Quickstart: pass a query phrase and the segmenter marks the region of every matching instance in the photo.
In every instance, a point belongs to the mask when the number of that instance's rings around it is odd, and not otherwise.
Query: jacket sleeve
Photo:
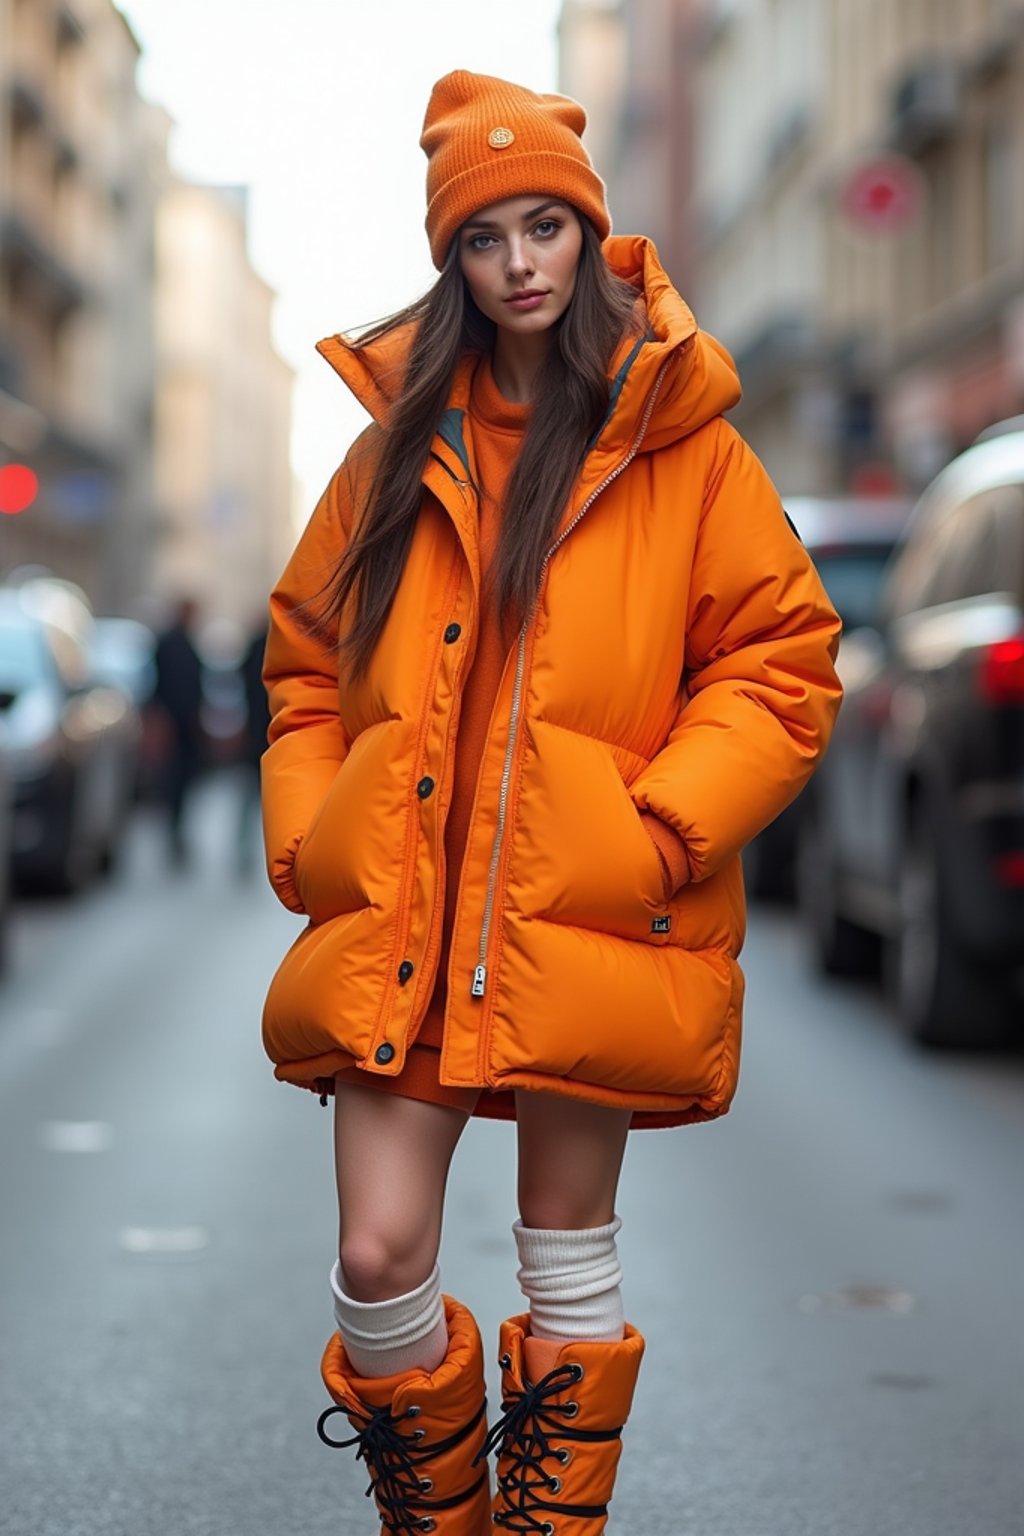
[[[270,707],[269,746],[261,761],[263,820],[268,874],[273,888],[287,909],[300,913],[304,911],[294,878],[295,859],[304,834],[347,754],[347,741],[339,716],[338,669],[336,647],[310,635],[296,612],[300,604],[317,598],[335,572],[344,552],[350,520],[350,487],[346,465],[340,467],[325,490],[270,600],[270,622],[263,672]]]
[[[808,555],[788,523],[778,495],[761,463],[732,427],[723,421],[705,495],[692,569],[681,707],[667,742],[631,787],[638,809],[652,811],[683,837],[693,881],[712,875],[797,796],[826,747],[842,695],[834,664],[841,625]]]

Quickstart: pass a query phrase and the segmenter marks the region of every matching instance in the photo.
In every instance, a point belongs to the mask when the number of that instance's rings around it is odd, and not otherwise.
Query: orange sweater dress
[[[452,797],[445,830],[446,886],[442,936],[435,986],[425,1019],[398,1076],[386,1077],[353,1066],[336,1073],[335,1082],[349,1083],[472,1112],[482,1090],[447,1087],[438,1080],[447,996],[447,973],[457,893],[477,780],[489,723],[509,647],[502,635],[491,577],[501,529],[501,513],[507,484],[522,445],[531,406],[510,402],[497,389],[489,358],[482,360],[474,375],[469,411],[479,482],[479,544],[481,579],[480,630],[475,658],[466,679],[456,747]],[[661,857],[667,892],[676,890],[689,876],[685,848],[675,831],[647,812],[641,816]]]

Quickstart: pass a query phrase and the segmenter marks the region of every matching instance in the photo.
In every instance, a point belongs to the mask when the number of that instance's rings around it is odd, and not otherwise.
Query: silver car
[[[0,591],[0,714],[13,786],[12,869],[19,884],[66,892],[84,885],[113,861],[132,796],[140,730],[138,711],[125,691],[95,682],[90,673],[88,646],[89,614],[57,594],[17,589]]]

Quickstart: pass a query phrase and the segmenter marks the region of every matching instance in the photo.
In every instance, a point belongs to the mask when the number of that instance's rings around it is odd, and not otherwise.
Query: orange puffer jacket
[[[737,960],[745,928],[740,848],[800,791],[825,747],[841,694],[832,663],[840,624],[760,462],[720,415],[740,397],[735,371],[725,349],[698,329],[645,239],[613,238],[604,248],[612,268],[644,290],[649,332],[615,359],[608,416],[586,461],[545,566],[538,599],[506,661],[480,768],[452,936],[441,1082],[485,1086],[480,1113],[508,1115],[516,1086],[633,1109],[636,1126],[710,1119],[727,1110],[737,1082],[743,980]],[[305,633],[294,613],[336,570],[371,470],[380,425],[371,425],[333,478],[274,593],[265,674],[274,718],[263,763],[265,832],[271,880],[285,906],[309,919],[273,977],[264,1013],[264,1041],[279,1078],[312,1088],[354,1062],[371,1073],[398,1074],[428,1006],[437,967],[444,900],[444,836],[463,686],[474,652],[480,598],[474,456],[466,410],[473,359],[465,358],[423,475],[423,503],[399,591],[366,677],[339,690],[336,656]],[[409,340],[394,336],[359,353],[334,337],[319,348],[378,421],[399,385]],[[666,901],[660,859],[638,811],[651,810],[684,839],[692,878]]]

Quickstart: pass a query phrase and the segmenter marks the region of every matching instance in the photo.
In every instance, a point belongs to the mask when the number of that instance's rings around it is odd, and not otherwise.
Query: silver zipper
[[[471,994],[475,998],[483,997],[486,989],[487,972],[486,959],[496,885],[497,872],[505,826],[512,763],[519,722],[525,657],[525,645],[528,623],[535,609],[535,604],[520,630],[517,643],[517,663],[510,716],[509,733],[500,786],[497,823],[488,875],[477,965],[474,971]]]
[[[489,869],[481,926],[477,964],[473,974],[471,997],[484,998],[487,982],[487,955],[496,889],[496,881],[505,828],[512,765],[520,720],[527,631],[536,611],[547,568],[551,559],[602,493],[628,466],[638,451],[646,431],[670,359],[666,359],[658,373],[636,435],[626,455],[609,475],[594,490],[547,552],[542,563],[535,598],[518,634],[516,672],[510,713],[509,732],[500,786],[497,821]]]

